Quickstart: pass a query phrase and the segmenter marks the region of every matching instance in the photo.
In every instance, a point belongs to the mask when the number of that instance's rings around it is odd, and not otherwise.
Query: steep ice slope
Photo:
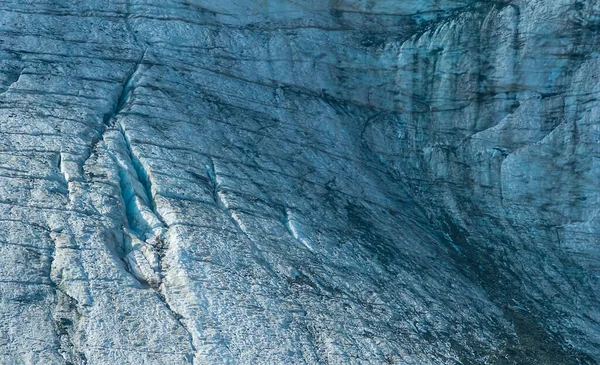
[[[511,364],[594,363],[600,358],[597,301],[597,248],[598,124],[596,120],[598,5],[591,1],[537,1],[502,3],[467,1],[226,1],[35,2],[4,2],[0,7],[0,91],[0,218],[3,222],[0,294],[0,363],[88,364],[283,363]]]
[[[398,97],[396,107],[406,112],[373,125],[369,143],[379,144],[379,154],[425,198],[436,205],[431,214],[438,216],[459,249],[455,259],[471,269],[468,275],[485,288],[492,299],[515,324],[518,333],[546,337],[590,353],[597,359],[600,349],[598,299],[598,185],[600,181],[598,103],[598,33],[600,22],[600,7],[594,2],[555,1],[542,3],[529,1],[475,8],[441,23],[399,45]],[[392,150],[379,142],[382,128],[394,131],[398,137]]]

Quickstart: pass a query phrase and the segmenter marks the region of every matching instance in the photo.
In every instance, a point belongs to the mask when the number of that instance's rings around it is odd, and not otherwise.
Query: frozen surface
[[[600,6],[593,0],[436,1],[432,0],[267,0],[15,1],[0,2],[0,282],[0,364],[595,364],[600,361],[599,204],[600,168]]]

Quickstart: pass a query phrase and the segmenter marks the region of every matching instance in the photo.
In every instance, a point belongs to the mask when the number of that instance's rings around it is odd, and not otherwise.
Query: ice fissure
[[[188,333],[192,351],[186,358],[187,362],[194,363],[195,349],[193,343],[194,339],[183,320],[183,316],[172,308],[166,295],[163,282],[163,268],[162,261],[168,246],[165,235],[169,227],[161,219],[156,209],[149,175],[132,149],[129,139],[118,118],[132,94],[135,87],[133,81],[145,56],[142,56],[132,72],[126,77],[115,108],[105,120],[106,128],[103,134],[103,140],[107,151],[117,168],[120,188],[127,225],[123,230],[123,246],[120,250],[128,272],[136,278],[143,287],[150,287],[178,323]]]

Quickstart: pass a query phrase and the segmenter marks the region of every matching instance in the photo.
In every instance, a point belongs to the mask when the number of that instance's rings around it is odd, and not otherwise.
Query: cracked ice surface
[[[57,2],[4,1],[0,6],[0,258],[0,364],[389,364],[594,364],[600,359],[597,263],[599,159],[598,98],[598,36],[600,8],[593,0],[461,1],[185,1]]]

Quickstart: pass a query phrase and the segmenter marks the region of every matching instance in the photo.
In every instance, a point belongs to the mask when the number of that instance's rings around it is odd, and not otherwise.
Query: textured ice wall
[[[0,362],[10,364],[360,363],[435,364],[593,364],[600,358],[598,318],[598,89],[598,38],[600,7],[593,1],[231,1],[3,2],[0,7],[0,219],[5,227],[0,232]]]

